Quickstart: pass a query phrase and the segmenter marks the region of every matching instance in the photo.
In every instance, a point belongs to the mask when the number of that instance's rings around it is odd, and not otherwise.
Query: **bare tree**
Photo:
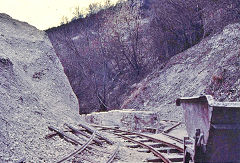
[[[125,60],[134,72],[139,76],[143,67],[141,60],[141,49],[139,45],[141,41],[140,35],[141,17],[140,4],[133,6],[129,3],[127,3],[123,6],[121,6],[120,11],[114,18],[113,20],[111,19],[108,23],[112,30],[109,32],[109,36],[115,37],[119,45],[120,49],[120,54]],[[119,58],[118,57],[116,61],[119,66]],[[121,64],[127,64],[122,62]]]
[[[159,46],[158,52],[160,52],[164,59],[166,59],[192,46],[198,42],[203,36],[201,17],[197,1],[193,0],[185,0],[187,1],[179,0],[164,0],[162,1],[154,1],[154,4],[156,3],[160,5],[151,5],[153,9],[151,13],[152,17],[151,27],[153,39],[155,40],[155,44]]]
[[[118,108],[122,100],[122,95],[128,93],[131,84],[143,78],[144,75],[160,62],[164,62],[169,58],[175,54],[194,44],[195,38],[191,32],[194,32],[193,26],[199,19],[194,9],[194,5],[188,0],[184,2],[183,0],[155,0],[157,5],[148,7],[152,9],[142,9],[142,4],[138,1],[126,1],[108,9],[101,10],[98,14],[94,14],[101,8],[99,4],[91,4],[89,7],[90,14],[85,18],[71,23],[72,25],[65,25],[60,28],[58,42],[54,45],[58,47],[58,53],[61,53],[61,61],[65,65],[65,70],[70,80],[72,86],[78,97],[80,105],[80,110],[83,108],[93,108],[88,110],[96,111],[98,110],[105,111],[114,107]],[[78,17],[80,13],[78,6],[73,14]],[[185,12],[194,13],[191,15],[186,15]],[[107,6],[111,3],[107,0],[106,2]]]
[[[61,25],[66,24],[69,22],[68,18],[65,16],[63,16],[61,20],[61,24],[60,22]]]
[[[83,18],[84,16],[83,11],[80,11],[80,9],[78,5],[76,8],[75,6],[75,9],[73,13],[74,16],[73,19]]]
[[[96,13],[102,9],[102,7],[100,3],[91,3],[88,8],[88,13],[89,11],[88,15],[90,15]]]

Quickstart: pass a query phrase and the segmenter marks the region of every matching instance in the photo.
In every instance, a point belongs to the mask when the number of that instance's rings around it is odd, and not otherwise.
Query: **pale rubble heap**
[[[62,127],[65,122],[74,125],[80,120],[77,110],[78,106],[77,98],[73,92],[68,80],[64,73],[63,68],[53,49],[53,48],[45,33],[26,23],[15,20],[4,14],[0,14],[0,150],[0,162],[15,162],[25,158],[26,162],[56,162],[57,159],[62,157],[76,148],[71,144],[64,141],[57,136],[52,139],[45,139],[45,135],[50,133],[48,126],[54,126],[58,128]]]
[[[114,110],[107,112],[96,112],[82,116],[88,123],[95,124],[103,126],[113,126],[122,128],[126,130],[128,130],[142,132],[149,130],[155,129],[157,130],[161,124],[158,122],[160,122],[158,117],[156,113],[152,111],[136,111],[129,109],[125,109],[127,110]]]

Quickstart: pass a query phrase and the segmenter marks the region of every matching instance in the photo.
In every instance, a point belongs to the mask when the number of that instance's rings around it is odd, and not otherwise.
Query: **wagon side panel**
[[[211,127],[209,133],[209,138],[207,144],[206,158],[205,162],[240,162],[240,112],[240,108],[234,108],[214,107],[213,114],[211,122]]]
[[[201,102],[195,101],[194,103],[192,102],[182,102],[181,106],[182,104],[184,111],[185,121],[187,132],[189,137],[193,138],[195,137],[196,129],[200,129],[201,131],[204,135],[204,140],[207,141],[208,139],[209,132],[210,126],[210,122],[212,114],[211,108],[210,110],[207,102],[199,101]]]

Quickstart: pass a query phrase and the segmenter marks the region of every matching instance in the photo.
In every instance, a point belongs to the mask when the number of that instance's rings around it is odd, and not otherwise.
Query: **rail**
[[[85,150],[87,147],[93,140],[95,136],[95,132],[94,132],[88,141],[84,144],[77,150],[72,153],[68,156],[67,156],[56,163],[60,163],[69,159],[72,157],[73,157],[78,154]]]
[[[66,123],[64,125],[65,129],[70,129],[64,131],[55,127],[51,126],[48,127],[50,131],[54,131],[53,132],[45,136],[46,139],[49,139],[53,137],[58,135],[66,141],[71,143],[75,145],[81,145],[77,150],[71,153],[67,156],[57,162],[57,163],[61,163],[68,160],[77,155],[82,153],[85,150],[97,156],[100,152],[102,155],[106,154],[110,155],[108,160],[105,162],[110,163],[113,161],[117,154],[119,149],[119,143],[116,149],[112,152],[111,153],[106,151],[104,151],[101,149],[104,142],[102,141],[104,141],[109,144],[113,145],[114,143],[109,139],[105,136],[101,135],[99,131],[84,124],[80,124],[79,126],[83,127],[80,129],[74,127]],[[81,159],[86,160],[86,156],[85,158],[83,154],[81,158]],[[101,148],[96,148],[94,145],[101,146]],[[90,158],[88,158],[87,162],[91,162]],[[84,143],[79,139],[81,139],[86,142]],[[72,135],[68,134],[72,132]],[[77,137],[78,139],[74,138]]]
[[[122,130],[114,128],[109,127],[105,127],[97,125],[92,125],[106,132],[109,132],[115,135],[131,142],[137,145],[132,146],[138,148],[138,144],[140,146],[146,149],[152,153],[156,156],[157,156],[157,159],[151,159],[147,161],[162,161],[165,163],[172,163],[173,161],[180,162],[184,159],[182,158],[183,152],[183,148],[172,143],[168,142],[158,139],[145,135],[138,133],[127,131]],[[174,157],[169,158],[169,155],[164,153],[171,151],[170,150],[179,153],[178,158],[172,158]],[[160,149],[156,147],[154,148],[153,146],[158,144],[164,146],[165,149],[167,148],[167,150],[166,150]],[[142,139],[142,141],[134,140],[134,137],[138,138],[137,137]],[[147,142],[152,142],[149,144],[147,144]]]

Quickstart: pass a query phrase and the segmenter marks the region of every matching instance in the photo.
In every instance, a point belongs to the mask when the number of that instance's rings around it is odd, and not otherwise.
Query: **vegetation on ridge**
[[[164,67],[165,63],[173,56],[197,44],[202,38],[210,36],[219,31],[226,25],[238,19],[237,15],[239,8],[234,1],[224,2],[220,1],[216,1],[168,0],[152,0],[130,1],[124,2],[92,14],[85,18],[78,19],[57,28],[47,30],[50,39],[64,67],[73,89],[78,97],[81,111],[87,112],[120,108],[126,98],[133,90],[131,85],[140,81],[148,74],[157,67]]]

